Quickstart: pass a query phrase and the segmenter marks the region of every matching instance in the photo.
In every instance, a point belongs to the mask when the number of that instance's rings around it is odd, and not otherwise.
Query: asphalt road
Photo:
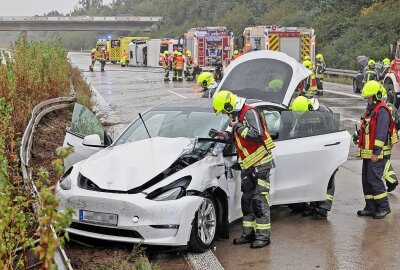
[[[272,245],[260,250],[252,250],[247,246],[232,246],[232,239],[240,234],[241,224],[231,225],[231,240],[215,240],[213,251],[224,269],[399,269],[400,259],[398,252],[400,245],[400,234],[398,228],[400,221],[400,201],[399,188],[389,195],[392,213],[382,220],[357,217],[356,212],[364,206],[361,182],[361,161],[355,159],[355,147],[351,145],[349,159],[340,169],[336,177],[336,190],[333,208],[327,220],[319,220],[292,213],[287,207],[279,207],[272,210]],[[122,68],[117,65],[106,65],[106,72],[102,73],[98,63],[93,73],[88,71],[89,54],[70,53],[69,56],[73,64],[79,67],[87,78],[88,82],[92,84],[108,103],[121,117],[124,125],[136,118],[137,114],[159,103],[174,100],[198,98],[201,96],[199,87],[187,82],[175,82],[163,83],[162,78],[163,74],[161,69],[147,68]],[[341,115],[341,126],[352,133],[366,105],[366,101],[352,91],[351,86],[329,83],[324,83],[325,93],[319,101]],[[190,267],[180,255],[159,253],[152,256],[153,260],[158,261],[163,269],[186,269]],[[399,145],[392,157],[392,162],[398,175],[400,175]]]

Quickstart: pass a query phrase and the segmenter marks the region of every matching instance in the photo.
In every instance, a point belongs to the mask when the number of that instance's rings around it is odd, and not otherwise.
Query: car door
[[[326,200],[326,196],[327,186],[330,178],[337,168],[346,161],[349,152],[350,140],[350,135],[347,131],[339,129],[339,115],[328,112],[324,113],[318,112],[308,112],[301,114],[290,111],[283,111],[281,114],[281,125],[279,131],[278,139],[275,141],[276,147],[273,151],[276,166],[272,180],[271,190],[273,189],[271,196],[271,203],[274,205]]]
[[[89,109],[82,105],[76,102],[72,115],[71,126],[67,129],[63,145],[65,147],[69,146],[74,148],[74,152],[70,155],[64,160],[64,165],[66,170],[76,163],[80,161],[89,157],[103,148],[97,147],[89,147],[82,144],[84,137],[89,135],[96,134],[100,137],[102,144],[104,144],[105,134],[104,130],[98,119],[96,117]]]

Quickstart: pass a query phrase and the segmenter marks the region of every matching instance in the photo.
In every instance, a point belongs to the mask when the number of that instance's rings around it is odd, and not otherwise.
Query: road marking
[[[363,99],[364,98],[358,95],[350,94],[336,91],[330,90],[324,90],[326,89],[322,90],[325,92],[341,95],[351,97]]]
[[[136,78],[145,82],[146,82],[148,81],[140,77],[136,77]]]
[[[360,120],[356,119],[347,118],[345,117],[341,117],[341,120],[347,120],[355,122],[360,122]]]
[[[182,95],[171,90],[167,90],[167,91],[180,97],[186,99],[188,99],[188,97]]]
[[[202,253],[189,253],[185,256],[195,270],[221,270],[225,269],[223,267],[214,254],[211,250],[207,250],[206,252]]]

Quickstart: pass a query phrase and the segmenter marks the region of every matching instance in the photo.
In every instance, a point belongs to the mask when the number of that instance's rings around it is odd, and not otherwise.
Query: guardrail
[[[155,16],[60,16],[56,17],[36,16],[0,16],[0,22],[42,22],[49,21],[51,22],[56,21],[63,22],[67,21],[72,22],[101,22],[105,21],[126,22],[160,22],[163,17]]]
[[[352,77],[357,74],[357,71],[351,70],[345,70],[339,69],[327,68],[325,72],[325,74],[331,75],[338,76]]]
[[[61,97],[59,98],[51,99],[40,103],[33,109],[31,118],[26,129],[25,130],[22,139],[20,151],[21,169],[23,177],[24,183],[26,184],[30,183],[33,189],[34,195],[38,196],[38,191],[34,182],[32,178],[32,173],[29,167],[31,156],[31,151],[33,139],[34,132],[42,117],[48,113],[52,111],[60,109],[67,108],[73,105],[77,98],[71,98]],[[58,270],[73,270],[68,258],[66,254],[64,249],[60,247],[55,250],[54,260]],[[57,238],[55,231],[53,227],[51,227],[53,233]]]

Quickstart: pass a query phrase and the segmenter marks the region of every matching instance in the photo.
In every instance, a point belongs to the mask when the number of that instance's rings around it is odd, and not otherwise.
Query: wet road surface
[[[213,251],[225,269],[400,269],[400,258],[398,251],[400,247],[400,233],[398,229],[400,222],[400,200],[399,187],[389,195],[392,213],[382,220],[357,217],[356,212],[364,206],[361,182],[361,161],[355,159],[355,147],[352,143],[348,160],[340,169],[336,176],[336,190],[333,208],[326,220],[320,220],[294,213],[286,207],[279,207],[272,210],[272,245],[260,250],[252,250],[247,246],[232,246],[232,239],[240,235],[241,229],[240,223],[232,224],[230,232],[231,236],[229,240],[215,240]],[[135,119],[138,113],[162,102],[174,100],[197,98],[201,96],[199,87],[187,82],[180,83],[174,82],[165,83],[162,81],[163,73],[161,69],[149,68],[122,68],[117,65],[108,64],[104,73],[100,73],[100,65],[96,62],[95,72],[88,72],[89,54],[73,53],[68,54],[72,62],[82,70],[87,79],[105,99],[107,103],[121,115],[122,122],[126,124]],[[341,115],[341,126],[352,134],[367,102],[352,92],[351,86],[328,83],[324,84],[326,91],[319,101]],[[160,266],[165,269],[189,269],[189,265],[178,255],[160,253],[150,257],[154,260],[160,262]],[[392,163],[397,174],[400,176],[399,143],[392,157]]]

